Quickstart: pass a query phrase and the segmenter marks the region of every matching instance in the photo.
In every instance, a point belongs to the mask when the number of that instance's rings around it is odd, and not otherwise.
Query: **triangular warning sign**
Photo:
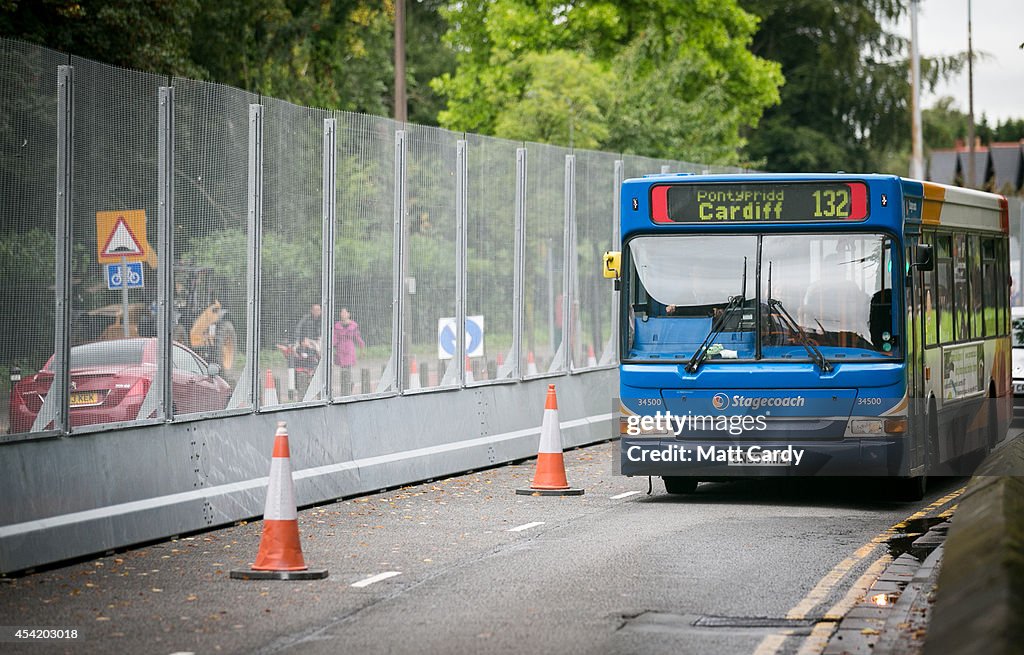
[[[137,256],[144,254],[144,250],[123,217],[118,217],[110,236],[101,252],[101,257]]]

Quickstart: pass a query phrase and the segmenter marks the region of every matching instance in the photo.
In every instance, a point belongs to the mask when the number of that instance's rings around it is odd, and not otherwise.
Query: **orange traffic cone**
[[[280,405],[277,392],[275,379],[271,369],[267,368],[266,373],[263,400],[263,406]]]
[[[570,488],[567,481],[560,435],[555,384],[549,384],[541,430],[541,435],[535,475],[529,488],[516,490],[517,495],[582,495],[585,491],[580,488]]]
[[[587,365],[589,367],[593,367],[597,366],[597,362],[594,349],[592,344],[588,344]]]
[[[408,389],[421,389],[421,384],[417,361],[414,355],[410,357],[409,372],[409,384]]]
[[[533,376],[538,374],[538,369],[535,361],[533,352],[529,350],[527,361],[527,375]]]
[[[299,580],[320,579],[328,576],[327,570],[309,570],[304,561],[300,541],[286,425],[285,421],[279,421],[275,437],[264,516],[264,527],[256,560],[250,570],[232,570],[229,577],[236,579],[266,579]]]
[[[464,374],[465,379],[464,381],[466,384],[475,382],[471,362],[470,357],[466,356],[465,359],[465,376]]]

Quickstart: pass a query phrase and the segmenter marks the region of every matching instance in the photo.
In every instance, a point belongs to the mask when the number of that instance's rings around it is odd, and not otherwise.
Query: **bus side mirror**
[[[922,271],[932,271],[934,267],[933,252],[933,245],[918,243],[915,248],[914,261],[911,266]]]
[[[619,279],[621,272],[621,251],[608,251],[604,253],[603,260],[604,264],[603,271],[603,277],[610,279]]]

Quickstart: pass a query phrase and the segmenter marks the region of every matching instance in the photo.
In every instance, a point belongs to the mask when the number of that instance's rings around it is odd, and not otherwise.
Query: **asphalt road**
[[[652,495],[647,495],[647,479],[612,474],[612,443],[566,452],[569,482],[587,491],[581,497],[537,497],[514,495],[533,476],[533,460],[307,509],[299,517],[306,563],[331,572],[326,580],[297,582],[231,580],[229,570],[247,567],[255,557],[262,527],[260,521],[178,539],[0,582],[0,626],[78,629],[78,640],[0,644],[0,651],[32,653],[452,653],[797,653],[815,622],[855,595],[866,570],[886,556],[886,530],[912,514],[933,516],[950,508],[964,480],[948,480],[931,488],[925,501],[911,503],[888,500],[881,480],[868,478],[839,481],[751,481],[702,485],[692,497],[669,496],[656,478]]]

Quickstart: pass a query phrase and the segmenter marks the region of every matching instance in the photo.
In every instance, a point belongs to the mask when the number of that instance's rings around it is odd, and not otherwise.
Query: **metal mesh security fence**
[[[329,112],[301,107],[276,99],[264,99],[264,144],[260,335],[259,346],[260,379],[264,382],[263,406],[320,399],[322,391],[311,384],[320,359],[322,344],[321,326],[322,252],[322,202],[323,120],[332,116]]]
[[[523,300],[524,304],[521,370],[528,375],[560,372],[566,369],[562,355],[563,319],[565,217],[566,186],[565,181],[566,156],[571,152],[564,148],[528,143],[528,173],[526,191],[525,243]]]
[[[416,365],[422,388],[453,385],[457,383],[458,366],[462,365],[445,332],[453,330],[456,313],[455,299],[456,283],[456,145],[462,135],[435,128],[407,125],[407,181],[406,192],[404,286],[405,299],[404,322],[405,355],[411,370]]]
[[[645,175],[658,174],[662,172],[662,166],[667,166],[670,172],[689,172],[675,170],[674,162],[666,160],[650,158],[636,155],[624,155],[622,159],[624,163],[624,176],[626,179],[633,178],[638,178]]]
[[[615,350],[611,335],[614,313],[611,281],[603,278],[603,252],[616,249],[613,231],[614,220],[612,199],[615,192],[615,155],[599,152],[577,151],[575,167],[576,201],[576,219],[574,232],[575,265],[572,318],[572,368],[584,368],[610,362]]]
[[[516,153],[521,143],[467,134],[469,167],[467,225],[467,294],[466,303],[467,325],[466,349],[470,357],[474,380],[508,378],[515,369],[508,360],[512,353],[514,316],[515,231]]]
[[[309,109],[224,86],[124,70],[0,38],[0,245],[4,328],[0,333],[0,373],[36,386],[0,396],[2,433],[31,433],[62,427],[60,403],[48,394],[53,375],[36,375],[56,349],[62,317],[51,299],[64,292],[58,268],[61,184],[74,181],[66,194],[72,238],[66,277],[71,378],[64,399],[70,404],[69,428],[79,431],[166,418],[161,414],[188,415],[390,393],[397,389],[439,388],[478,383],[524,376],[558,374],[612,362],[613,289],[600,273],[602,253],[614,247],[613,214],[617,155],[466,135],[369,116]],[[664,172],[741,171],[631,155],[621,157],[624,177]],[[160,290],[167,301],[172,343],[161,343]],[[456,320],[466,316],[465,352],[459,350]],[[64,74],[73,95],[65,103],[55,91]],[[64,175],[57,165],[61,143],[72,156]],[[164,215],[159,193],[174,190]],[[62,139],[60,115],[72,118]],[[323,218],[334,215],[333,240]],[[173,147],[173,159],[160,157],[163,146]]]
[[[395,375],[387,367],[393,356],[393,275],[395,163],[395,122],[388,119],[340,112],[335,114],[337,121],[337,213],[334,252],[334,306],[331,312],[333,368],[332,394],[336,397],[373,393],[390,389]]]
[[[247,274],[249,223],[247,216],[247,167],[248,105],[257,101],[256,95],[217,84],[174,79],[174,113],[174,216],[173,337],[219,368],[196,382],[223,396],[223,381],[233,394],[239,384],[244,392],[251,388],[251,379],[239,379],[245,369],[248,299],[252,294],[252,280]],[[251,407],[250,393],[242,393],[235,407]],[[180,413],[205,409],[176,403],[174,409]]]
[[[0,361],[0,383],[7,393],[0,393],[0,434],[28,433],[53,380],[48,374],[37,375],[54,351],[54,293],[55,213],[57,173],[55,157],[57,126],[57,67],[68,62],[67,56],[47,49],[0,39],[0,198],[0,279]]]
[[[70,401],[73,427],[159,418],[158,413],[142,409],[156,377],[165,375],[157,354],[155,318],[156,282],[159,275],[155,246],[158,229],[158,112],[159,88],[169,83],[165,77],[121,69],[72,56],[74,75],[73,241],[71,319]]]

